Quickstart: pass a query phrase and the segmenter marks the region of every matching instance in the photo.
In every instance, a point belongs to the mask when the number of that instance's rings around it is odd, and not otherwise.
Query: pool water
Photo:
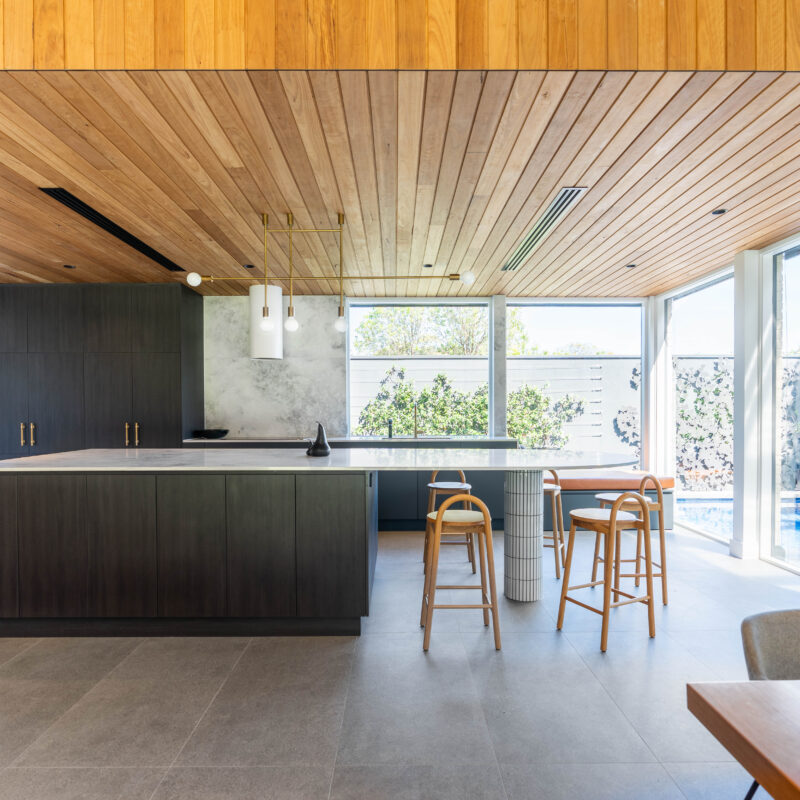
[[[675,514],[675,521],[703,530],[726,539],[732,538],[733,530],[733,498],[693,498],[681,497],[676,499]],[[781,535],[780,543],[785,553],[775,551],[774,556],[793,563],[800,563],[800,497],[796,498],[785,498],[781,501],[780,516]]]

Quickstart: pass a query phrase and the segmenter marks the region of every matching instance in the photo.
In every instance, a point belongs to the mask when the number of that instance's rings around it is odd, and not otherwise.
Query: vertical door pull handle
[[[128,422],[124,422],[124,439],[125,447],[128,447],[130,443],[130,435],[129,437],[130,426]]]
[[[31,446],[37,445],[36,444],[35,435],[36,427],[35,423],[30,423],[30,442]]]
[[[21,421],[20,426],[20,444],[23,448],[26,444],[25,439],[25,423]]]
[[[134,442],[136,447],[139,447],[139,429],[140,427],[138,422],[137,421],[134,425]]]

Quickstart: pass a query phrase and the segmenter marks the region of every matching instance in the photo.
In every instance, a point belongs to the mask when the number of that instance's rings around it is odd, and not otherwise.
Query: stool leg
[[[667,559],[666,552],[665,529],[664,514],[663,503],[662,507],[659,511],[659,526],[660,548],[660,565],[662,588],[662,597],[663,605],[668,605],[667,577],[667,568],[666,563]]]
[[[430,520],[426,520],[426,537],[424,575],[425,575],[422,599],[422,604],[420,622],[420,626],[424,626],[426,621],[428,597],[430,589],[430,565],[433,537],[434,524]]]
[[[477,573],[476,572],[475,543],[473,532],[465,534],[467,550],[467,555],[472,567],[473,574]],[[467,501],[462,501],[462,508],[466,510],[469,509],[470,505]],[[471,492],[467,492],[468,495]]]
[[[619,597],[618,591],[620,583],[621,563],[621,531],[617,528],[615,536],[615,549],[614,572],[614,598],[616,601]]]
[[[607,648],[612,583],[614,572],[614,553],[616,537],[613,532],[609,530],[605,535],[606,539],[604,562],[604,592],[602,616],[601,641],[601,651],[605,652]]]
[[[637,540],[636,555],[635,570],[636,576],[634,585],[638,588],[640,585],[640,575],[641,569],[640,569],[643,529],[637,529]]]
[[[486,550],[488,566],[491,609],[494,638],[496,650],[501,650],[501,641],[496,584],[492,534],[491,525],[483,530],[483,537]]]
[[[649,632],[650,639],[656,636],[655,623],[653,585],[653,575],[651,545],[651,538],[646,531],[643,536],[644,542],[644,550],[646,582],[646,588],[648,597],[647,604],[648,610]]]
[[[594,583],[597,579],[598,562],[600,550],[600,534],[596,532],[595,537],[596,535],[595,542],[592,575],[591,579]]]
[[[475,536],[477,536],[478,544],[480,567],[481,593],[482,603],[490,602],[487,582],[486,569],[487,554],[486,549],[486,544],[482,532],[478,532]],[[489,626],[489,609],[483,608],[483,621],[485,626]]]
[[[566,560],[565,549],[565,535],[563,513],[563,509],[561,493],[559,493],[557,500],[558,517],[559,527],[559,549],[562,566],[564,566]]]
[[[423,650],[427,651],[429,647],[435,600],[436,584],[441,536],[441,530],[440,526],[436,525],[433,531],[432,553],[429,566],[427,579],[429,583],[428,588],[424,638],[423,643]]]
[[[426,518],[426,525],[424,542],[423,555],[424,573],[427,573],[430,547],[430,539],[432,526],[432,522]]]
[[[561,575],[559,549],[558,544],[558,537],[557,506],[555,493],[551,493],[551,500],[552,533],[553,541],[553,546],[555,561],[555,570],[556,578],[560,579]]]
[[[569,586],[569,578],[571,569],[573,553],[576,535],[576,525],[574,520],[572,520],[568,539],[566,561],[564,566],[564,570],[561,597],[557,622],[557,630],[561,630],[565,614],[566,598]]]

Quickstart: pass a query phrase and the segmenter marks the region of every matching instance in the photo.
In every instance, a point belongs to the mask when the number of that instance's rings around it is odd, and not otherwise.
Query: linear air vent
[[[139,239],[91,207],[63,188],[39,187],[43,192],[101,228],[126,244],[167,269],[176,272],[185,270],[174,262]]]
[[[502,268],[502,271],[514,271],[525,261],[577,199],[586,191],[586,187],[562,187],[554,199]]]

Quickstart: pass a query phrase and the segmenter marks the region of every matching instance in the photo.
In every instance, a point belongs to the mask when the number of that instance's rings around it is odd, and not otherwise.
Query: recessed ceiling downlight
[[[65,264],[62,266],[66,269],[74,270],[77,267],[74,265],[69,264]]]
[[[712,210],[711,214],[715,216],[718,216],[723,215],[727,213],[727,209],[723,208],[717,208],[719,209]]]
[[[637,265],[634,263],[632,263],[625,265],[626,270],[627,269],[631,269],[636,268]]]

